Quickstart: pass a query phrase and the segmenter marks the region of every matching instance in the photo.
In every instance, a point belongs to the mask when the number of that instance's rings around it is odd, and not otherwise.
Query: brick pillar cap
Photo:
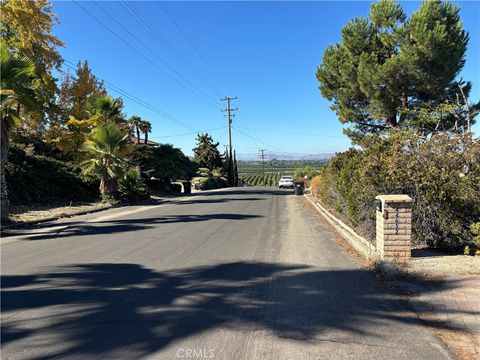
[[[378,195],[375,197],[385,203],[408,203],[412,202],[412,198],[407,195],[400,194],[396,195]]]

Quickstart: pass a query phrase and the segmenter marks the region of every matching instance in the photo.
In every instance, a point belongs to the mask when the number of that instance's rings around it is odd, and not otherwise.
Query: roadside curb
[[[86,210],[75,212],[68,214],[61,214],[54,216],[50,216],[42,219],[36,220],[27,221],[18,223],[8,223],[4,225],[1,225],[0,230],[2,232],[5,230],[27,228],[40,224],[55,221],[61,219],[70,218],[76,216],[78,216],[95,213],[111,209],[127,207],[133,205],[143,205],[141,204],[131,204],[126,203],[122,204],[114,205],[108,204],[98,208]],[[204,190],[200,192],[193,192],[188,195],[178,196],[174,196],[163,199],[167,202],[184,198],[187,199],[195,196],[202,195],[202,193],[220,192],[225,191],[232,189],[233,188],[227,187],[227,188]]]

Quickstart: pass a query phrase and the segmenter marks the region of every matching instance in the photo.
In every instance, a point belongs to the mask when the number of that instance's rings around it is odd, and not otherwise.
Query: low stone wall
[[[355,250],[367,258],[375,261],[382,260],[395,263],[405,263],[410,259],[411,247],[411,198],[405,195],[381,195],[377,196],[377,232],[375,245],[359,235],[351,228],[342,221],[333,215],[311,196],[305,195],[306,198],[315,208],[336,230],[341,235],[345,238]]]

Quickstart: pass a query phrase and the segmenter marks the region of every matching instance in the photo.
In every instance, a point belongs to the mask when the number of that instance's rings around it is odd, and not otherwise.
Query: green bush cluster
[[[9,187],[9,198],[11,203],[22,205],[26,204],[52,202],[59,201],[92,201],[98,199],[99,195],[98,186],[98,180],[93,177],[82,175],[80,169],[75,165],[41,155],[37,155],[26,151],[18,146],[12,145],[6,167],[6,176]]]
[[[206,168],[199,168],[197,174],[199,176],[193,177],[192,182],[196,189],[203,190],[213,189],[220,188],[228,186],[228,181],[222,173],[220,169],[215,169],[212,171]]]
[[[303,179],[306,175],[309,180],[310,180],[319,174],[319,170],[320,169],[309,166],[303,166],[305,167],[295,169],[294,174],[294,178],[297,179]]]
[[[472,240],[472,243],[464,247],[464,253],[465,255],[469,255],[480,256],[480,222],[477,222],[471,225],[471,231],[474,236]]]
[[[335,211],[369,239],[375,239],[375,222],[374,197],[379,194],[407,194],[413,198],[412,221],[412,239],[415,244],[425,244],[432,247],[457,249],[473,242],[473,236],[469,226],[480,220],[480,140],[467,136],[444,134],[438,134],[428,138],[406,133],[397,132],[388,137],[378,138],[364,149],[352,149],[336,155],[321,172],[312,191],[326,205]]]
[[[146,180],[155,179],[161,179],[167,182],[173,181],[179,179],[183,179],[190,180],[195,174],[196,167],[183,152],[178,148],[176,148],[169,144],[162,144],[156,147],[141,144],[136,146],[131,155],[131,160],[133,164],[139,166],[141,174]]]
[[[130,168],[119,181],[119,188],[122,198],[126,200],[133,201],[148,198],[149,196],[148,189],[146,185],[145,181],[141,175],[140,171],[136,168]]]

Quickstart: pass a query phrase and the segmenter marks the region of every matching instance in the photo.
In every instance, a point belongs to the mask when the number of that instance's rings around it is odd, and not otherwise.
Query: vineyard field
[[[247,173],[245,174],[239,174],[241,180],[244,182],[245,186],[259,187],[264,186],[277,186],[281,176],[280,173],[266,173],[264,177],[261,173]]]
[[[278,186],[281,176],[294,176],[295,171],[301,166],[308,165],[316,169],[320,169],[325,163],[325,161],[311,161],[307,162],[295,161],[284,161],[272,160],[265,163],[265,176],[263,176],[263,167],[261,163],[252,161],[246,162],[239,162],[238,167],[238,171],[239,177],[243,182],[245,186],[257,187],[266,186]]]

